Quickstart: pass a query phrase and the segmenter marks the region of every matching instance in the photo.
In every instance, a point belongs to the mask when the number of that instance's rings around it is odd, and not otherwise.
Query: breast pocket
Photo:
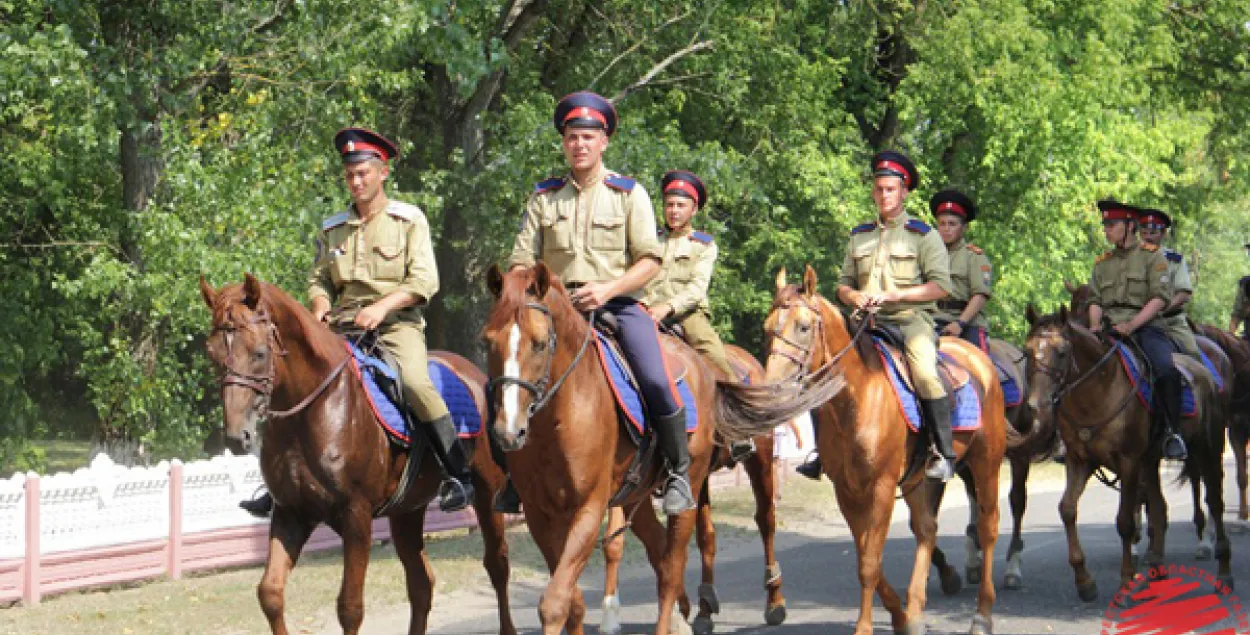
[[[591,237],[591,245],[595,250],[618,251],[624,251],[627,241],[624,214],[597,214],[592,218]]]
[[[403,255],[403,251],[398,245],[386,246],[378,245],[374,249],[372,260],[372,276],[375,280],[386,281],[401,281],[404,277],[406,264]]]
[[[668,277],[675,282],[680,283],[687,283],[693,278],[694,272],[694,260],[688,255],[680,255],[675,257],[670,267]]]
[[[543,251],[571,252],[573,248],[572,242],[573,232],[572,224],[569,220],[568,212],[562,213],[558,208],[547,211],[541,222],[542,241]]]
[[[863,248],[852,253],[856,268],[858,289],[861,290],[865,289],[871,274],[875,250],[871,248]]]
[[[915,285],[921,275],[917,251],[905,248],[897,248],[890,253],[890,273],[895,283],[899,285]]]
[[[1131,304],[1141,306],[1147,302],[1150,294],[1149,281],[1144,273],[1134,273],[1126,274],[1126,288],[1127,296],[1126,300]]]

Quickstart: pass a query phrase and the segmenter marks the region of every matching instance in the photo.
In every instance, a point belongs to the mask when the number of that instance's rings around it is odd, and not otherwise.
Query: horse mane
[[[339,337],[326,327],[313,319],[313,314],[278,286],[262,281],[264,308],[286,340],[294,336],[307,345],[311,352],[318,358],[329,361],[341,359],[346,353]],[[213,312],[214,324],[232,323],[236,326],[246,324],[243,311],[252,311],[246,304],[244,284],[238,283],[221,288]]]
[[[504,275],[499,296],[484,326],[484,332],[498,330],[513,322],[519,322],[523,313],[530,302],[536,301],[531,291],[536,279],[535,268],[524,268],[515,270]],[[551,274],[550,283],[541,302],[547,306],[560,339],[564,341],[580,342],[589,326],[587,322],[576,309],[558,276]]]

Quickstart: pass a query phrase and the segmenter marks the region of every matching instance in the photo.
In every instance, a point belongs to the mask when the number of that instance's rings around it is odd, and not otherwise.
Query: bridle
[[[544,369],[540,377],[535,381],[526,380],[519,377],[501,376],[491,378],[487,383],[486,388],[487,399],[492,411],[495,403],[494,396],[496,388],[500,386],[515,385],[531,393],[532,399],[527,409],[526,418],[530,418],[549,403],[583,357],[594,334],[595,311],[589,314],[587,332],[575,357],[563,374],[554,383],[550,383],[551,371],[556,353],[558,341],[553,317],[548,306],[538,302],[528,302],[524,308],[540,312],[546,320],[548,329],[547,344],[544,359]]]
[[[1078,370],[1075,359],[1074,345],[1069,342],[1073,349],[1069,352],[1067,362],[1061,369],[1043,363],[1034,356],[1030,356],[1032,362],[1042,374],[1051,380],[1053,386],[1050,397],[1052,416],[1051,425],[1055,424],[1061,415],[1062,399],[1091,377],[1116,353],[1117,347],[1112,343],[1098,361],[1070,382],[1068,378],[1071,373]],[[1084,425],[1080,426],[1084,431],[1102,427],[1120,414],[1134,395],[1134,391],[1130,390],[1117,408],[1111,411],[1111,414],[1093,425]]]
[[[318,398],[340,374],[350,359],[346,357],[332,369],[317,387],[292,408],[284,410],[269,410],[276,379],[276,357],[286,357],[287,351],[278,330],[267,311],[262,308],[248,319],[248,325],[261,328],[267,331],[266,338],[271,350],[267,358],[266,369],[262,375],[249,374],[234,367],[233,340],[240,327],[231,323],[215,326],[209,336],[219,333],[223,335],[226,352],[224,371],[219,381],[222,391],[229,386],[240,386],[253,390],[262,398],[258,411],[258,418],[285,418],[297,414]]]
[[[769,332],[769,336],[800,352],[797,356],[788,350],[778,350],[771,346],[766,361],[774,356],[782,357],[796,364],[796,371],[787,381],[799,383],[812,376],[817,375],[836,364],[854,347],[865,330],[868,320],[862,320],[847,345],[816,370],[808,368],[817,350],[817,341],[822,349],[825,345],[824,332],[824,321],[820,311],[808,301],[806,297],[801,295],[779,306],[778,309],[784,310],[773,329]],[[815,321],[811,330],[813,340],[807,344],[799,343],[785,335],[786,318],[798,304],[812,313]]]

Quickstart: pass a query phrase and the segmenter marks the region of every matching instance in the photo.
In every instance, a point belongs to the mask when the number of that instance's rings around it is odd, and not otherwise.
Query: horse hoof
[[[1195,554],[1195,559],[1200,561],[1209,560],[1213,557],[1213,546],[1206,544],[1199,544],[1196,549]]]
[[[1004,576],[1004,588],[1010,590],[1021,590],[1023,587],[1023,582],[1021,576],[1009,573]]]
[[[765,619],[767,625],[774,626],[781,625],[785,620],[787,616],[786,607],[784,603],[768,607],[765,612]]]
[[[902,631],[895,631],[896,635],[926,635],[927,631],[926,624],[922,621],[918,621],[907,624]]]
[[[949,595],[953,595],[959,593],[962,589],[962,580],[958,573],[952,570],[948,576],[942,576],[941,583],[941,588],[944,594]]]
[[[694,620],[692,625],[693,635],[711,635],[714,631],[714,622],[710,616],[699,614]]]
[[[1092,602],[1096,600],[1098,596],[1098,591],[1096,583],[1094,581],[1090,581],[1089,583],[1083,586],[1078,586],[1078,594],[1081,600],[1085,602]]]
[[[718,614],[720,607],[718,596],[714,585],[710,584],[700,584],[698,590],[698,597],[701,603],[705,604],[709,613]]]
[[[981,578],[981,568],[965,568],[965,577],[970,585],[975,585],[980,584]]]
[[[969,635],[992,635],[992,624],[990,619],[980,615],[974,615],[970,627]]]

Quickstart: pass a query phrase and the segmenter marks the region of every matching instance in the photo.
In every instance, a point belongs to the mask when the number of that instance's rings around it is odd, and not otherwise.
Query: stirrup
[[[274,505],[273,495],[262,487],[257,488],[257,492],[252,499],[244,500],[238,503],[239,507],[254,517],[259,518],[269,518],[272,512]]]
[[[944,483],[950,480],[954,475],[953,460],[938,454],[931,458],[928,466],[926,470],[926,476],[931,479],[938,480]]]
[[[805,462],[795,467],[795,471],[806,478],[817,481],[821,480],[823,473],[823,466],[819,454],[812,450],[809,454]]]
[[[695,508],[696,504],[690,484],[687,478],[681,475],[671,474],[665,483],[662,508],[665,514],[670,516],[677,515]]]
[[[446,513],[460,511],[468,506],[473,496],[473,487],[471,483],[464,482],[450,476],[441,483],[437,496],[440,510]]]
[[[729,448],[731,460],[737,463],[741,463],[748,459],[752,454],[756,452],[757,448],[753,439],[746,439],[748,440],[732,443]]]
[[[1163,459],[1183,461],[1187,459],[1187,449],[1183,440],[1179,434],[1175,433],[1171,433],[1165,439],[1163,445]]]

